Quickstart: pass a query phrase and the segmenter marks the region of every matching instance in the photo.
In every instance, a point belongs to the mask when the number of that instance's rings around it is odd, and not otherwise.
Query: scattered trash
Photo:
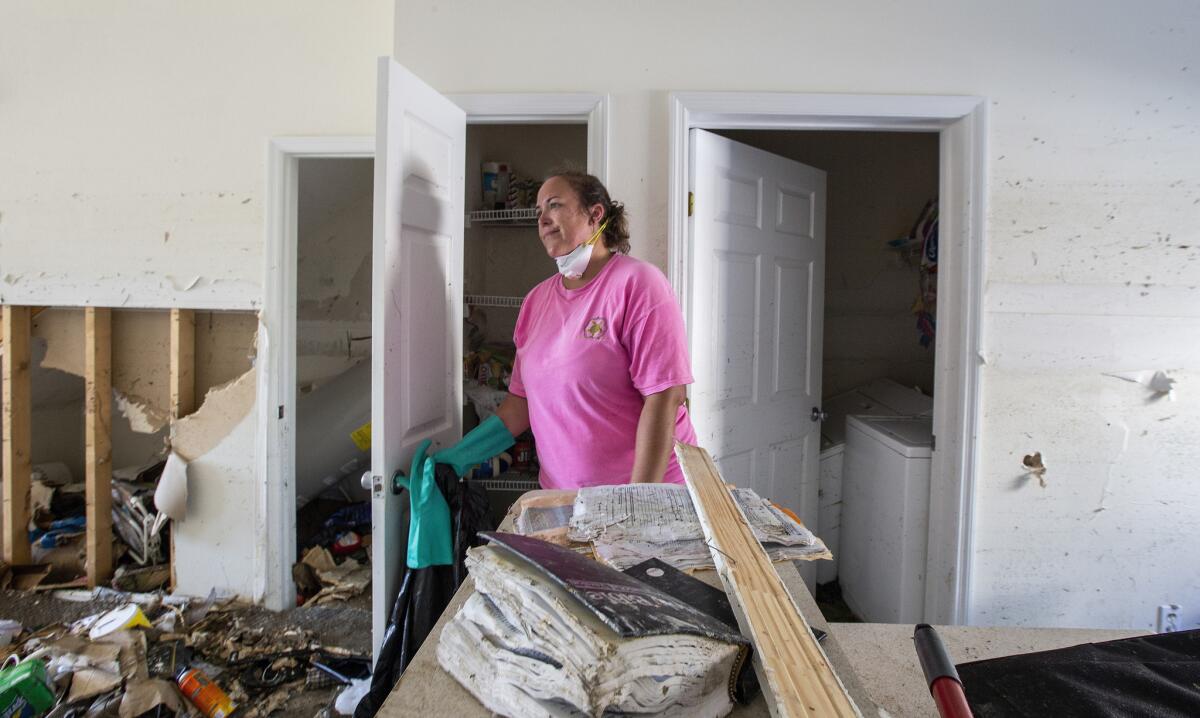
[[[22,624],[17,621],[5,619],[0,619],[0,649],[9,646],[15,638],[22,632],[23,628]]]
[[[145,592],[159,590],[166,586],[170,580],[170,566],[166,563],[138,568],[131,568],[127,566],[122,566],[117,569],[112,580],[112,587],[117,590],[132,592]]]
[[[200,711],[207,718],[226,718],[235,710],[235,705],[230,698],[220,687],[213,683],[198,668],[189,668],[182,671],[177,678],[177,682],[181,691]]]
[[[140,608],[135,604],[130,604],[104,614],[89,631],[89,637],[94,641],[117,631],[135,627],[151,627],[150,623]]]
[[[10,565],[0,560],[0,589],[11,589],[26,591],[32,590],[39,586],[51,573],[52,566],[47,564]]]
[[[129,682],[121,699],[119,710],[119,718],[134,718],[144,715],[155,709],[158,716],[165,709],[172,714],[182,716],[189,712],[174,683],[163,679],[149,678]]]
[[[340,715],[353,715],[357,706],[364,696],[369,692],[371,681],[368,677],[363,679],[352,681],[350,685],[339,694],[335,703],[335,711]]]
[[[55,623],[27,632],[21,622],[0,620],[0,657],[9,656],[0,675],[0,716],[43,716],[61,718],[164,716],[170,718],[200,715],[225,718],[236,706],[238,718],[260,718],[296,708],[290,699],[307,690],[331,712],[335,697],[344,685],[370,678],[370,659],[343,648],[322,645],[309,630],[297,627],[280,628],[249,607],[213,592],[206,600],[151,593],[128,593],[105,588],[83,591],[56,591],[44,600],[97,601],[97,612],[68,623]],[[338,564],[326,553],[313,558],[336,579],[364,570],[355,562]],[[300,705],[313,705],[311,698]]]
[[[308,550],[298,565],[308,568],[295,568],[293,573],[298,585],[311,590],[314,576],[320,587],[315,594],[303,594],[310,596],[303,605],[319,605],[335,601],[345,600],[363,592],[370,583],[371,577],[371,569],[369,565],[364,565],[352,558],[345,558],[341,564],[336,563],[330,551],[320,546]]]
[[[34,658],[0,670],[0,716],[36,716],[49,709],[54,705],[55,697],[48,680],[45,663]]]
[[[362,548],[362,541],[360,535],[353,531],[347,531],[339,536],[331,547],[331,551],[336,555],[341,556],[349,555]]]

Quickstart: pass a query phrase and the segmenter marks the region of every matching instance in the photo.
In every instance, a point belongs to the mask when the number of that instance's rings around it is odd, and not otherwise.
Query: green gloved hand
[[[452,466],[459,477],[464,476],[473,466],[489,460],[514,445],[515,440],[498,415],[492,415],[471,431],[453,446],[434,453],[433,462]]]
[[[410,515],[407,556],[408,568],[417,569],[435,565],[453,565],[453,546],[449,506],[437,485],[434,474],[435,461],[425,456],[431,441],[427,439],[419,445],[413,457],[409,476],[397,476],[395,480],[408,490],[410,497]]]

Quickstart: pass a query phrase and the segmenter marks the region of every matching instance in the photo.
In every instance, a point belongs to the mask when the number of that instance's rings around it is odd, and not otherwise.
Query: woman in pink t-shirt
[[[683,318],[670,283],[656,267],[628,256],[629,236],[623,204],[612,201],[602,183],[592,175],[566,171],[547,178],[537,194],[538,232],[547,253],[558,264],[559,272],[536,286],[525,298],[514,332],[517,353],[509,393],[496,413],[465,438],[461,445],[478,444],[491,450],[531,427],[536,439],[543,488],[571,488],[595,485],[666,481],[682,484],[683,478],[672,449],[675,439],[695,444],[695,434],[684,404],[686,385],[692,382]]]

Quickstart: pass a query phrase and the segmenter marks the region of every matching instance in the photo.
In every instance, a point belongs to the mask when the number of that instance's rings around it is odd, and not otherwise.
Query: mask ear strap
[[[599,227],[596,231],[589,239],[585,244],[589,245],[595,243],[597,239],[603,232],[609,223],[609,219],[605,219],[605,220]]]

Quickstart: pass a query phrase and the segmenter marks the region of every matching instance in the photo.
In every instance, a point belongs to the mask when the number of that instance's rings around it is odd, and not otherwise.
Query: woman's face
[[[538,193],[537,203],[539,236],[549,256],[553,258],[565,255],[589,239],[595,231],[603,211],[599,203],[593,206],[590,213],[583,208],[577,194],[567,181],[559,177],[553,177],[543,183]]]

